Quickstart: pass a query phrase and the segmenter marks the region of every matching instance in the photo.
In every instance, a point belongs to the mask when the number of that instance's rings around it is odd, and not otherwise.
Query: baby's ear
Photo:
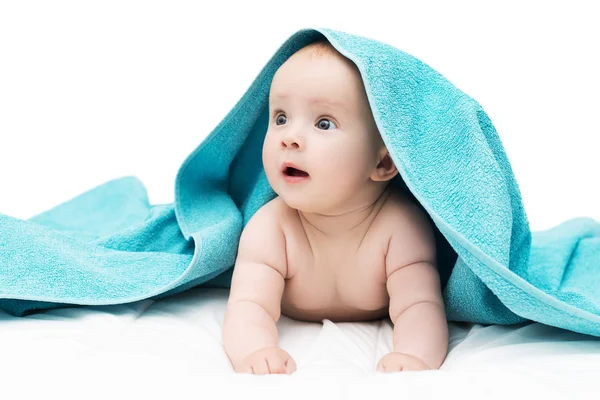
[[[379,152],[379,162],[376,168],[371,175],[371,179],[375,181],[388,181],[395,177],[398,171],[389,153],[385,147]]]

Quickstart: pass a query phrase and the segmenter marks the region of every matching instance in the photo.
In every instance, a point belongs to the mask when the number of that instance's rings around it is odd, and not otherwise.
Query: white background
[[[593,2],[463,2],[385,2],[371,0],[357,3],[330,1],[262,2],[186,2],[120,1],[92,2],[76,1],[0,2],[0,213],[26,219],[111,179],[134,174],[145,183],[152,204],[173,202],[174,176],[185,158],[232,108],[273,53],[296,30],[306,27],[330,27],[387,42],[421,59],[482,104],[500,134],[515,173],[533,231],[547,229],[573,217],[588,216],[600,221],[599,154],[600,74],[598,13]]]

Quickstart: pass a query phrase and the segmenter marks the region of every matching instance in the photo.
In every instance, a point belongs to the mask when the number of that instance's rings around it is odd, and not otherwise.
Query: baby
[[[279,345],[276,324],[282,314],[294,319],[306,321],[365,321],[389,317],[394,324],[393,351],[384,356],[377,365],[378,371],[439,369],[446,356],[448,347],[448,329],[437,268],[434,233],[426,217],[416,204],[389,183],[398,172],[376,127],[358,68],[327,42],[317,42],[304,47],[293,55],[277,70],[271,85],[269,97],[269,123],[263,147],[263,163],[268,181],[278,196],[259,209],[249,221],[241,235],[223,327],[223,345],[235,371],[258,374],[291,373],[296,370],[295,360]]]

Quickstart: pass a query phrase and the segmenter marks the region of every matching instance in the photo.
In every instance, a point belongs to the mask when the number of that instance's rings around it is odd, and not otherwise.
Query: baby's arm
[[[272,202],[268,203],[255,213],[242,232],[239,245],[223,327],[222,337],[224,348],[236,371],[240,372],[241,364],[248,356],[259,350],[273,348],[278,348],[278,335],[276,324],[280,317],[281,303],[287,267],[285,255],[285,238],[276,217]],[[243,370],[250,369],[251,365],[244,365]],[[262,357],[263,364],[266,357]]]
[[[400,211],[396,223],[398,227],[393,232],[386,257],[387,288],[390,296],[389,315],[394,324],[393,343],[393,352],[415,357],[431,369],[436,369],[441,366],[447,354],[448,344],[448,328],[442,296],[439,274],[436,267],[435,239],[431,225],[421,210],[415,204]]]

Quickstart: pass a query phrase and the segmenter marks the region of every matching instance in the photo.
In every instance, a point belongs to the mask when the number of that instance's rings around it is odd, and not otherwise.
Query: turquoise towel
[[[323,36],[359,67],[378,128],[400,173],[392,182],[417,200],[436,227],[439,265],[449,320],[507,324],[530,320],[600,337],[600,224],[590,218],[575,218],[544,232],[531,233],[516,181],[499,137],[483,107],[423,62],[393,47],[377,41],[329,29],[306,29],[293,34],[275,53],[233,109],[183,163],[175,181],[175,203],[150,206],[144,186],[133,176],[110,181],[27,221],[0,215],[0,307],[15,316],[67,305],[104,305],[162,298],[199,285],[210,287],[229,287],[240,232],[256,210],[275,196],[266,178],[261,161],[262,142],[268,125],[268,92],[275,70],[297,50]]]

